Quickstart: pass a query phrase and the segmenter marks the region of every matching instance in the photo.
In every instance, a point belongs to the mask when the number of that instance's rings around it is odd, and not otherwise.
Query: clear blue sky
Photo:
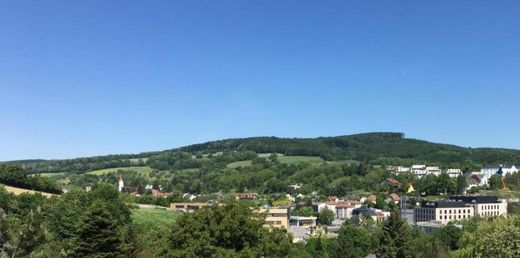
[[[473,147],[484,146],[520,148],[520,1],[278,1],[105,1],[13,1],[0,1],[0,160],[35,158],[64,158],[115,153],[131,153],[164,149],[223,138],[257,136],[303,137],[330,136],[373,131],[401,131],[409,137]]]

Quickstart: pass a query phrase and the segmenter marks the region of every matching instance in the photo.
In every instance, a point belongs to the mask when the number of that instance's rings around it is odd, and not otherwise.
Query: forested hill
[[[13,161],[8,163],[23,164],[29,173],[54,172],[83,172],[107,168],[151,165],[147,163],[169,155],[176,155],[182,153],[192,156],[232,152],[260,153],[278,153],[286,155],[309,156],[318,156],[327,161],[342,160],[353,160],[375,164],[388,165],[409,165],[413,163],[422,163],[435,164],[441,166],[470,163],[480,165],[490,165],[515,163],[520,163],[520,150],[489,148],[466,148],[452,145],[433,143],[425,141],[405,138],[404,133],[369,133],[334,137],[302,138],[255,137],[220,140],[163,151],[124,155],[111,155],[63,160],[29,161]],[[189,161],[187,167],[193,166]],[[241,159],[239,155],[234,159]]]

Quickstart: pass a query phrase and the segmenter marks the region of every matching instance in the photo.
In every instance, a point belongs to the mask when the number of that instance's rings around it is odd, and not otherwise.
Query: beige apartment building
[[[452,200],[461,201],[465,203],[469,206],[473,208],[475,215],[479,215],[480,217],[484,217],[507,216],[507,202],[502,202],[495,196],[453,196],[449,198]]]
[[[262,213],[266,215],[265,219],[264,226],[271,227],[284,228],[288,229],[289,221],[289,208],[281,207],[273,207],[269,208],[261,208],[255,211],[258,213]]]
[[[502,216],[507,214],[507,203],[499,201],[496,196],[453,196],[449,198],[449,200],[433,202],[425,201],[421,202],[421,207],[414,210],[414,222],[420,222],[437,221],[444,224],[453,221],[468,219],[475,216],[488,217]]]
[[[467,206],[464,202],[448,201],[442,201],[438,202],[422,202],[421,207],[415,209],[414,218],[414,222],[438,221],[444,223],[452,221],[459,220],[468,219],[474,216],[474,208]]]

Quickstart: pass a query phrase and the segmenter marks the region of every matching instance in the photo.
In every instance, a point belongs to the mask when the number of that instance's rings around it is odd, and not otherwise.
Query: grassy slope
[[[289,164],[293,164],[305,162],[314,163],[320,163],[324,161],[321,157],[315,156],[284,156],[279,154],[278,156],[278,160],[282,163]],[[241,161],[233,162],[227,165],[227,167],[232,168],[236,168],[242,166],[250,166],[252,162],[251,160],[244,160],[246,161]],[[265,154],[263,153],[258,155],[260,157],[266,158],[271,154]]]
[[[39,193],[43,195],[43,196],[50,197],[54,195],[54,194],[47,193],[38,191],[31,190],[14,187],[9,186],[5,185],[3,185],[8,193],[9,192],[16,194],[14,195],[19,195],[23,193],[28,193],[32,194]]]
[[[166,246],[167,246],[167,238],[171,231],[170,232],[172,226],[181,214],[177,212],[159,209],[149,209],[141,208],[139,209],[132,209],[132,215],[133,223],[135,227],[135,234],[141,250],[137,257],[154,257],[159,256],[160,248]]]
[[[115,172],[118,170],[132,170],[144,175],[149,175],[149,173],[153,170],[149,167],[117,167],[119,168],[114,168],[104,169],[87,172],[87,174],[101,175],[106,174],[113,172]]]
[[[174,211],[159,209],[153,209],[142,208],[138,209],[132,209],[132,216],[134,223],[142,225],[157,224],[167,226],[171,226],[176,220],[180,215],[180,213]]]
[[[39,175],[43,177],[47,177],[62,176],[66,174],[68,172],[60,172],[56,173],[40,173]]]

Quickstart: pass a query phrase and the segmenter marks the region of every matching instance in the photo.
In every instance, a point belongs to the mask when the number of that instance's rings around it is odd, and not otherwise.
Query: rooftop
[[[449,200],[454,200],[463,202],[471,204],[472,203],[500,203],[497,196],[487,196],[481,195],[483,196],[450,196]]]

